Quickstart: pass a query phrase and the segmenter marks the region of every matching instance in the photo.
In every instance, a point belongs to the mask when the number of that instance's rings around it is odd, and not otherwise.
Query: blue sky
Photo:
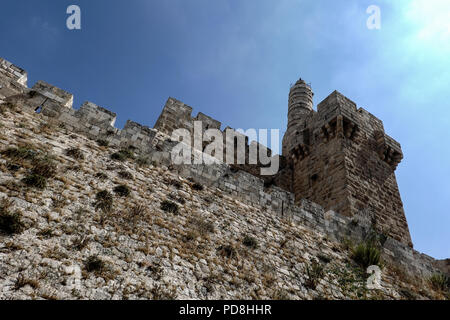
[[[0,56],[28,70],[30,87],[40,78],[75,94],[75,107],[88,100],[118,113],[117,126],[121,129],[127,118],[152,127],[167,98],[173,96],[194,108],[194,113],[201,111],[234,128],[285,128],[287,120],[287,101],[289,85],[301,77],[313,84],[315,106],[336,89],[384,121],[386,132],[401,143],[405,157],[397,170],[397,177],[414,245],[417,250],[438,258],[450,257],[450,218],[449,211],[450,181],[450,109],[450,0],[399,0],[395,1],[365,0],[155,0],[105,1],[3,0],[0,15]],[[66,27],[66,8],[71,4],[78,4],[82,11],[82,31],[69,31]],[[378,5],[381,9],[381,30],[369,30],[366,26],[368,5]]]

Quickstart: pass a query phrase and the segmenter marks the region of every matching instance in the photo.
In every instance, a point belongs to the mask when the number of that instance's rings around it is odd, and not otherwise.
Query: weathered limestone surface
[[[7,96],[18,93],[21,93],[26,86],[28,77],[26,71],[14,65],[10,62],[0,58],[0,100]]]
[[[373,214],[373,222],[380,231],[411,247],[412,243],[395,175],[395,169],[403,157],[399,143],[385,134],[382,121],[362,108],[357,109],[356,104],[341,94],[335,91],[317,106],[317,112],[310,110],[297,116],[303,119],[300,125],[296,123],[288,127],[288,133],[295,130],[296,136],[294,145],[290,136],[285,136],[283,150],[292,150],[288,155],[293,167],[293,190],[297,201],[306,198],[321,205],[328,210],[334,210],[344,215],[352,217],[362,210],[370,210]]]
[[[192,108],[173,98],[169,98],[164,107],[161,114],[155,124],[155,129],[171,137],[173,131],[177,129],[187,129],[192,137],[191,146],[201,151],[210,143],[206,141],[197,147],[194,143],[194,136],[200,134],[204,137],[205,130],[214,129],[221,130],[221,122],[218,121],[200,112],[196,117],[192,117]],[[259,176],[262,165],[259,158],[253,163],[250,161],[251,155],[255,155],[261,149],[268,157],[272,156],[271,150],[265,146],[255,141],[250,141],[249,138],[232,128],[228,127],[221,131],[224,145],[221,160],[229,164],[233,164],[236,168],[253,174]],[[200,121],[202,126],[198,132],[195,131],[194,121]],[[233,158],[227,159],[227,148],[233,149]],[[244,150],[242,158],[238,158],[238,148]],[[218,155],[212,155],[217,158]]]
[[[13,236],[1,236],[0,269],[5,276],[0,279],[0,298],[27,298],[42,297],[104,299],[176,297],[189,299],[238,298],[361,298],[366,297],[401,298],[407,289],[419,298],[435,298],[442,297],[427,286],[425,279],[438,271],[441,265],[432,258],[416,251],[399,239],[388,236],[382,247],[385,263],[382,291],[369,291],[355,274],[349,258],[349,253],[341,243],[350,239],[355,243],[364,240],[372,230],[373,214],[369,207],[349,214],[327,208],[275,186],[245,171],[237,171],[226,164],[172,166],[170,152],[175,144],[168,135],[181,121],[185,127],[192,123],[190,108],[173,99],[169,100],[154,129],[129,121],[121,131],[114,127],[115,114],[92,103],[86,103],[78,110],[71,109],[70,94],[46,84],[30,90],[11,76],[2,83],[10,89],[13,83],[19,87],[5,95],[5,103],[17,106],[20,112],[7,111],[1,122],[0,151],[12,146],[28,144],[41,151],[51,153],[58,162],[58,174],[44,191],[31,190],[20,183],[28,168],[24,166],[14,172],[9,169],[9,160],[1,156],[0,196],[14,200],[13,208],[22,211],[29,226],[23,233]],[[126,184],[132,189],[130,198],[115,197],[113,212],[105,216],[93,207],[96,193],[102,189],[111,190],[118,184]],[[336,129],[331,128],[327,134],[337,136],[346,131],[352,139],[353,131],[347,120],[380,122],[365,111],[351,112],[344,118],[336,118]],[[324,256],[326,274],[315,289],[307,287],[306,266]],[[110,154],[126,147],[152,162],[149,167],[139,167],[132,160],[121,163],[111,160]],[[88,273],[82,268],[87,258],[94,255],[100,256],[109,266],[108,273],[100,276]],[[397,145],[389,138],[380,135],[379,150],[387,151],[390,166],[395,166]],[[322,105],[317,113],[324,124],[345,111],[334,111]],[[37,287],[14,288],[18,276],[37,280],[42,284]],[[160,204],[167,199],[179,203],[179,215],[163,212]],[[84,160],[75,160],[65,154],[69,148],[78,148],[85,155]],[[250,250],[242,244],[246,234],[255,237],[258,247]],[[353,141],[331,140],[325,135],[326,141],[339,149],[346,143],[350,151]],[[129,214],[139,204],[146,209],[137,219]],[[358,289],[349,289],[342,281],[353,276]],[[204,222],[213,226],[214,231],[206,232],[201,228]],[[94,141],[103,140],[109,142],[109,147],[100,147]],[[194,181],[205,186],[203,191],[193,189]],[[209,119],[209,125],[220,128],[220,123]],[[131,173],[126,180],[119,173],[124,171]],[[107,179],[100,180],[97,173],[106,173]],[[332,101],[345,99],[335,93]],[[184,110],[185,117],[179,117],[179,110]],[[347,161],[343,151],[342,158],[341,163]],[[359,173],[354,174],[355,184]]]
[[[289,94],[288,127],[283,140],[283,155],[279,156],[280,170],[275,176],[260,176],[261,162],[254,165],[249,164],[249,153],[252,145],[245,137],[245,163],[240,163],[234,158],[233,167],[259,177],[267,183],[272,184],[294,193],[297,202],[303,199],[308,199],[321,205],[328,210],[333,210],[350,217],[362,210],[370,210],[373,214],[373,221],[379,231],[385,233],[399,241],[412,247],[412,242],[395,176],[395,169],[403,157],[400,144],[384,133],[383,122],[362,108],[357,109],[356,104],[336,91],[318,105],[316,113],[313,109],[313,93],[310,87],[305,81],[300,79],[291,89]],[[173,130],[180,128],[188,129],[193,137],[194,121],[199,120],[203,122],[202,133],[209,128],[220,129],[222,123],[200,113],[195,117],[191,116],[192,108],[173,98],[169,98],[154,128],[170,136]],[[224,129],[224,141],[230,143],[236,151],[239,143],[226,137]],[[267,154],[271,157],[271,151],[267,149]],[[255,148],[267,148],[259,145]],[[205,148],[205,143],[199,149]]]
[[[303,130],[305,130],[307,126],[307,120],[313,113],[313,93],[309,85],[304,80],[300,79],[290,88],[288,111],[288,125],[287,130],[283,138],[283,148],[282,152],[283,156],[288,157],[292,152],[294,148],[301,144],[304,144],[307,136],[301,134]]]

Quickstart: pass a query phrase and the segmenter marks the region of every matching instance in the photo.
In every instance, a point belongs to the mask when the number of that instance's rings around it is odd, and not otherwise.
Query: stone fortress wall
[[[40,80],[30,90],[26,84],[26,72],[0,58],[0,103],[13,103],[21,107],[24,112],[40,112],[43,119],[59,123],[68,130],[82,134],[96,140],[101,139],[109,141],[110,145],[124,148],[133,147],[152,161],[161,165],[172,166],[170,152],[176,143],[166,134],[177,127],[189,127],[193,119],[191,115],[192,109],[173,98],[169,99],[154,129],[139,124],[129,120],[122,130],[115,128],[116,114],[90,102],[84,103],[79,110],[72,109],[73,95]],[[361,210],[350,216],[328,209],[307,199],[296,199],[296,195],[243,170],[237,170],[224,162],[211,165],[185,165],[173,166],[181,176],[192,178],[196,181],[216,188],[222,192],[235,196],[245,203],[262,205],[276,217],[314,228],[333,240],[351,239],[355,241],[363,241],[372,230],[373,216],[370,210]],[[403,267],[415,275],[426,276],[444,269],[441,262],[417,251],[407,244],[387,235],[386,240],[383,245],[383,256],[385,260]],[[196,118],[220,129],[220,123],[200,113]],[[399,150],[393,140],[383,135],[385,144],[379,144],[381,150],[387,146]],[[361,118],[375,121],[374,117],[364,111],[359,111]],[[342,100],[341,95],[333,93],[327,101]],[[333,117],[333,112],[338,112],[327,108],[329,117],[324,119],[322,123],[330,123],[325,120]],[[324,104],[320,105],[316,123],[321,119]],[[337,129],[336,134],[342,133],[342,129]],[[348,131],[344,123],[344,133]],[[355,114],[350,112],[349,119]],[[396,164],[391,159],[391,166]],[[327,133],[334,134],[332,129]],[[338,104],[335,109],[340,110]]]
[[[249,165],[249,148],[265,148],[254,142],[249,144],[247,138],[245,144],[245,164],[229,163],[233,168],[248,172],[263,179],[266,185],[271,184],[294,193],[296,204],[305,198],[319,204],[328,210],[333,210],[350,217],[361,211],[370,212],[377,229],[412,247],[412,243],[395,175],[395,169],[403,157],[400,144],[384,133],[383,122],[362,108],[357,109],[356,104],[338,92],[334,92],[318,105],[316,113],[313,109],[313,94],[310,86],[300,79],[290,90],[288,112],[288,126],[283,141],[283,154],[272,156],[279,158],[280,170],[275,176],[260,176],[261,164]],[[202,121],[203,125],[202,132],[209,128],[220,129],[222,123],[201,113],[192,118],[192,108],[170,97],[154,128],[170,136],[175,129],[184,128],[193,133],[194,121]],[[229,141],[237,150],[238,144],[225,134],[229,130],[234,130],[227,127],[223,132],[224,145]],[[267,147],[266,152],[270,157],[272,153]]]
[[[193,140],[196,133],[194,129],[194,123],[197,121],[201,122],[200,133],[204,136],[205,131],[209,129],[216,129],[220,131],[223,139],[223,152],[221,159],[237,169],[246,171],[256,175],[260,175],[260,168],[264,166],[258,159],[254,159],[258,162],[252,165],[249,160],[251,152],[264,152],[269,159],[272,155],[271,150],[265,146],[255,141],[250,141],[248,137],[234,129],[229,127],[221,130],[222,123],[200,112],[194,118],[192,115],[192,108],[184,103],[173,98],[169,98],[153,128],[171,137],[173,131],[180,128],[188,130]],[[204,151],[205,147],[212,141],[204,141],[201,146],[195,146],[192,140],[191,147],[196,148],[200,151]],[[226,159],[227,148],[233,148],[233,159]],[[238,161],[238,156],[237,151],[239,147],[244,151],[241,161]]]
[[[293,190],[297,201],[305,198],[317,203],[329,210],[333,210],[350,217],[363,210],[371,211],[374,224],[392,237],[412,247],[411,239],[395,175],[395,169],[403,157],[400,144],[385,134],[382,121],[363,109],[357,107],[355,103],[338,92],[335,91],[318,105],[317,112],[312,110],[311,93],[297,98],[305,101],[304,105],[309,104],[309,108],[302,107],[295,115],[290,112],[288,116],[301,120],[300,124],[289,121],[286,141],[283,150],[293,165]],[[304,92],[312,91],[301,79],[293,88],[299,87]]]

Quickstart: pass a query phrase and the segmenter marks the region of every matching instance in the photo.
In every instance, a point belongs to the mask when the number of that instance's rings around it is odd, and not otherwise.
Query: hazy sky
[[[122,1],[3,0],[0,15],[0,56],[26,69],[29,74],[29,87],[41,79],[67,90],[75,95],[75,107],[88,100],[118,113],[117,126],[121,129],[127,118],[152,127],[167,99],[170,95],[193,107],[195,114],[201,111],[233,128],[277,128],[285,130],[287,119],[287,101],[289,86],[300,77],[313,84],[315,106],[336,89],[384,121],[385,131],[401,143],[405,157],[397,170],[397,177],[414,245],[417,250],[439,258],[450,258],[450,218],[449,212],[450,180],[450,109],[450,0],[375,1],[347,0],[137,0]],[[82,11],[82,30],[70,32],[66,27],[66,8],[71,4],[78,4]],[[366,26],[368,5],[378,5],[381,9],[381,30],[369,30]]]

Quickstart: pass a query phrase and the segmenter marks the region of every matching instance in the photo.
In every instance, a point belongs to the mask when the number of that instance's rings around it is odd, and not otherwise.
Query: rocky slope
[[[107,146],[104,141],[94,141],[68,131],[61,124],[44,122],[41,115],[24,113],[10,105],[2,105],[0,123],[0,299],[444,299],[447,295],[428,279],[414,278],[397,266],[382,264],[381,289],[366,289],[366,273],[352,258],[352,242],[332,242],[323,234],[269,213],[261,207],[248,205],[220,192],[179,176],[170,168],[152,163],[139,155],[139,150],[120,150]]]

